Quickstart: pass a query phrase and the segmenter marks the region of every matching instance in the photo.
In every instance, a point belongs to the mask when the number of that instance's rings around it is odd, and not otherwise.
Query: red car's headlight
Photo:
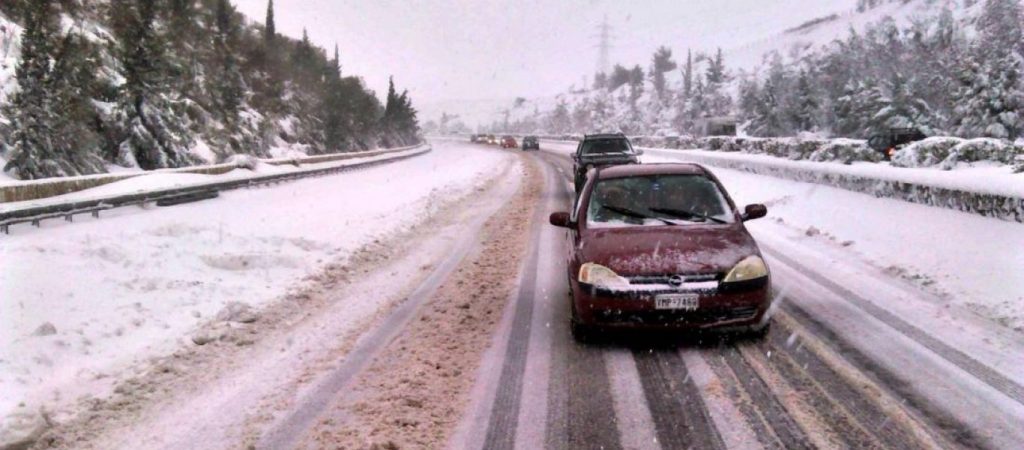
[[[721,283],[739,282],[752,280],[768,276],[768,270],[766,265],[760,256],[752,255],[745,258],[738,263],[731,269]]]

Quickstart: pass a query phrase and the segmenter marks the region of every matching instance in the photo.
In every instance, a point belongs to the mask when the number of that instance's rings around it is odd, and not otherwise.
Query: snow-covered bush
[[[987,138],[978,138],[964,141],[951,149],[948,155],[938,166],[944,170],[950,170],[956,167],[958,163],[969,163],[983,161],[989,161],[1007,164],[1014,164],[1017,155],[1024,154],[1022,146],[1002,140]]]
[[[256,170],[261,163],[259,159],[253,155],[243,154],[235,154],[226,158],[224,162],[227,164],[232,164],[241,169]]]
[[[807,159],[814,153],[826,145],[828,141],[817,139],[799,139],[795,140],[786,140],[786,158],[793,160],[803,160]]]
[[[955,147],[963,142],[963,139],[952,137],[932,137],[912,143],[896,151],[891,157],[892,165],[898,167],[928,167],[937,165],[949,156],[951,150]]]
[[[866,142],[862,140],[846,139],[836,139],[827,142],[824,146],[812,153],[807,160],[819,162],[828,161],[840,162],[844,164],[850,164],[856,161],[861,161],[876,162],[881,161],[882,157],[879,153],[867,146]]]
[[[911,144],[897,151],[892,158],[892,165],[898,167],[932,167],[937,166],[945,170],[954,169],[958,164],[985,161],[1004,164],[1014,164],[1017,155],[1024,155],[1024,145],[1009,142],[1004,140],[988,138],[979,138],[966,140],[953,137],[932,137]]]

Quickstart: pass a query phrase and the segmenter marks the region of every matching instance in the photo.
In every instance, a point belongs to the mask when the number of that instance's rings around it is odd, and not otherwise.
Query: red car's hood
[[[751,255],[760,255],[753,239],[740,223],[721,226],[647,226],[589,229],[583,231],[581,247],[578,249],[581,263],[592,262],[603,265],[624,276],[699,273],[717,273],[726,272],[742,259]]]

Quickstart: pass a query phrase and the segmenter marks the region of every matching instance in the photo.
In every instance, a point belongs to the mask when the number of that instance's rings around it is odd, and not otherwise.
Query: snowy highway
[[[827,255],[806,236],[770,223],[755,231],[774,271],[779,303],[775,327],[764,343],[703,337],[683,341],[622,335],[599,345],[579,345],[570,338],[561,231],[549,226],[534,231],[538,260],[520,285],[519,307],[508,328],[505,353],[483,367],[502,367],[501,375],[480,378],[496,392],[494,400],[477,402],[479,410],[453,443],[453,448],[872,448],[971,447],[1013,448],[1023,437],[1019,425],[1024,419],[1021,360],[1024,343],[1015,333],[1001,333],[968,314],[950,313],[932,296],[863,263],[843,262],[841,250]],[[549,143],[539,157],[549,173],[549,211],[569,209],[571,165],[567,146]],[[758,191],[733,192],[740,199],[754,201]],[[729,188],[731,175],[717,171]]]
[[[218,291],[197,286],[163,290],[161,281],[146,295],[161,295],[160,309],[146,297],[125,297],[126,304],[78,316],[88,324],[141,318],[167,326],[137,325],[150,348],[118,348],[118,338],[110,333],[89,334],[96,344],[53,356],[79,372],[50,378],[31,362],[34,347],[23,347],[8,363],[45,382],[22,398],[58,406],[59,417],[40,447],[73,448],[396,448],[505,449],[563,448],[652,449],[701,448],[1014,448],[1024,440],[1024,337],[968,303],[934,288],[971,295],[965,280],[946,278],[935,261],[897,271],[877,264],[886,249],[861,244],[876,232],[874,214],[944,215],[942,223],[970,222],[978,227],[1010,227],[1009,236],[1021,236],[1017,224],[842,191],[823,193],[846,200],[845,208],[815,213],[815,195],[829,188],[712,168],[739,203],[768,203],[769,217],[749,225],[771,267],[776,299],[773,329],[764,341],[716,334],[676,335],[616,333],[588,344],[576,343],[569,331],[564,231],[546,223],[551,212],[568,210],[572,202],[570,144],[544,142],[540,152],[521,152],[450,140],[435,140],[432,154],[367,171],[230,194],[213,201],[156,210],[126,211],[93,221],[20,232],[6,252],[29,252],[50,236],[66,236],[65,252],[107,255],[132,268],[136,257],[123,241],[100,240],[98,229],[115,225],[147,247],[196,236],[195,249],[175,255],[178,267],[191,267],[190,254],[218,246],[235,249],[255,270],[238,267],[209,281]],[[378,192],[371,203],[350,194],[325,213],[299,201],[289,207],[300,222],[278,222],[266,199],[294,197],[353,182]],[[215,217],[232,228],[259,218],[250,235],[220,235],[190,222]],[[248,299],[257,317],[251,321],[214,314],[227,299]],[[132,279],[77,282],[118,294]],[[844,213],[863,219],[857,240],[846,234]],[[686,159],[679,152],[650,152],[644,162]],[[189,293],[185,307],[204,311],[188,321],[173,292]],[[58,322],[59,334],[28,345],[68,339],[67,323]],[[357,211],[390,231],[358,226]],[[203,279],[208,263],[177,277]],[[928,271],[941,281],[922,284],[915,271]],[[926,245],[922,237],[902,236],[909,245]],[[4,389],[22,387],[18,380],[5,380]],[[1008,290],[1021,281],[1010,273]],[[196,336],[210,336],[208,343],[197,345]],[[807,220],[822,228],[809,234]],[[222,301],[201,302],[202,294]]]

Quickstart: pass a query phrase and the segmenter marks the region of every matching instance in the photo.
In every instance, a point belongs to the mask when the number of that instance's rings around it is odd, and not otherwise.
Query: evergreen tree
[[[726,81],[725,78],[725,70],[724,57],[721,48],[718,48],[715,57],[709,60],[706,76],[707,85],[720,84]]]
[[[960,86],[957,92],[958,103],[954,113],[958,121],[957,134],[968,137],[984,136],[999,138],[1016,139],[1024,129],[1024,119],[1021,114],[1024,103],[1024,87],[1021,80],[1022,72],[1021,52],[1022,24],[1021,4],[1015,0],[986,0],[978,25],[979,36],[974,45],[970,56],[964,60],[958,75]]]
[[[277,36],[274,14],[274,7],[273,0],[268,0],[268,3],[266,15],[264,33],[264,40],[269,45],[273,44]]]
[[[237,133],[239,124],[238,120],[240,111],[245,102],[245,94],[248,90],[240,70],[236,55],[237,37],[237,27],[234,16],[235,12],[229,0],[217,0],[217,7],[215,12],[214,59],[216,63],[216,76],[208,80],[210,84],[209,90],[213,95],[218,113],[222,122],[230,134]],[[236,145],[235,151],[239,150]]]
[[[9,160],[4,170],[12,170],[21,180],[66,175],[66,169],[52,143],[52,111],[54,100],[46,84],[50,74],[51,39],[55,31],[55,14],[50,0],[40,0],[25,8],[24,27],[21,38],[21,56],[15,74],[19,89],[7,113],[12,119],[13,131]]]
[[[693,82],[693,66],[692,53],[688,48],[687,53],[687,58],[684,70],[683,71],[683,76],[682,97],[684,100],[688,100],[692,94]]]
[[[111,3],[118,15],[122,14],[125,21],[118,37],[121,44],[120,57],[126,82],[120,88],[118,115],[123,137],[118,146],[118,160],[121,164],[140,167],[147,170],[166,167],[178,167],[195,163],[196,159],[187,152],[192,140],[175,108],[174,101],[170,99],[164,74],[165,66],[164,43],[156,29],[157,3],[147,0],[121,0]]]
[[[754,118],[750,126],[750,133],[755,136],[772,137],[786,135],[789,131],[782,116],[782,110],[779,95],[781,93],[771,77],[765,81],[765,83],[761,91],[761,97],[759,103],[757,101]]]
[[[802,69],[798,75],[791,112],[791,120],[794,125],[796,131],[811,131],[817,128],[818,123],[817,119],[819,106],[818,95],[813,89],[806,71]]]
[[[655,53],[652,59],[651,73],[652,83],[656,94],[659,100],[663,101],[667,100],[667,92],[665,73],[677,69],[677,64],[672,58],[672,52],[669,48],[662,46]]]
[[[571,132],[572,123],[572,119],[569,112],[568,107],[565,101],[560,101],[550,115],[547,121],[547,128],[549,132],[557,134],[563,134]]]

